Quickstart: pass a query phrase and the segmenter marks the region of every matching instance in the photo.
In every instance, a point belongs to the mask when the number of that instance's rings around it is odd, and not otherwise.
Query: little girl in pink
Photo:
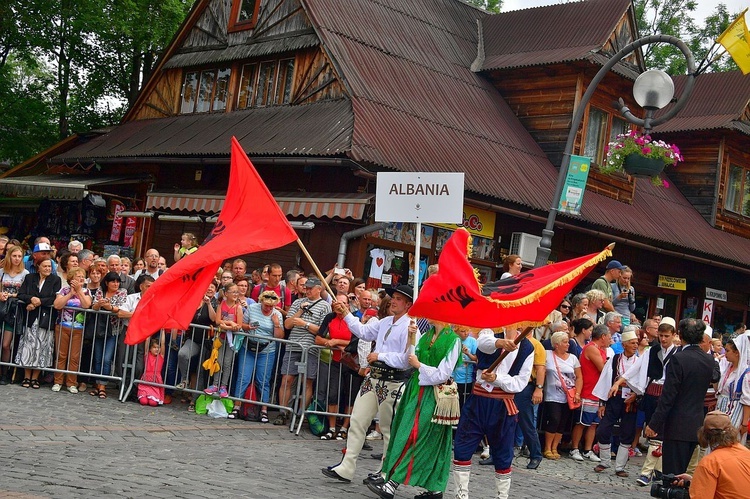
[[[150,338],[148,350],[145,355],[144,370],[141,380],[161,384],[163,384],[162,376],[161,374],[164,362],[163,350],[165,338],[164,331],[162,331],[159,339],[154,338]],[[165,391],[163,387],[154,386],[143,384],[138,384],[138,399],[141,405],[157,406],[163,404]]]

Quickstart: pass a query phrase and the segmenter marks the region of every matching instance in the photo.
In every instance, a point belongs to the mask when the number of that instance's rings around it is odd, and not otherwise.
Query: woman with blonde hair
[[[575,387],[575,402],[580,403],[583,384],[581,365],[577,357],[568,352],[569,346],[569,337],[567,332],[559,331],[552,334],[551,341],[553,350],[547,352],[544,398],[544,412],[546,420],[544,425],[545,437],[543,456],[548,459],[555,460],[560,459],[560,454],[556,451],[563,433],[569,429],[572,412],[568,405],[566,391],[570,388]]]
[[[603,305],[606,295],[600,290],[592,289],[586,292],[586,296],[588,299],[588,306],[586,312],[586,316],[595,324],[601,324],[605,314],[603,309]]]
[[[69,307],[88,309],[92,304],[92,296],[86,285],[86,272],[80,266],[68,270],[66,277],[67,284],[61,288],[54,302],[54,309],[61,310],[59,323],[55,327],[56,368],[60,371],[72,371],[69,373],[55,372],[52,391],[59,392],[65,383],[69,392],[74,394],[78,393],[77,373],[79,369],[83,339],[84,313],[73,310]]]
[[[16,299],[24,279],[29,272],[23,266],[23,251],[20,246],[8,245],[6,247],[5,258],[0,273],[0,302],[10,302],[4,319],[0,320],[1,324],[0,335],[2,336],[1,355],[2,362],[10,362],[15,323],[18,316]],[[0,365],[0,385],[7,384],[6,367]]]

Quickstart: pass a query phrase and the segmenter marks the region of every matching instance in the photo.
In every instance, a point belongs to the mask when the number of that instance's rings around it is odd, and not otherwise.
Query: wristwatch
[[[538,385],[535,385],[537,389],[543,389],[544,387],[544,386],[540,384],[536,384]]]
[[[310,323],[308,322],[307,322],[304,327],[307,330],[309,330]]]

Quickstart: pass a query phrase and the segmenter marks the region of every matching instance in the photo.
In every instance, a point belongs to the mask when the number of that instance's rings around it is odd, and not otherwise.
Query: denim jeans
[[[94,374],[98,374],[107,376],[111,374],[112,370],[111,369],[115,351],[117,344],[117,336],[109,335],[103,337],[96,337],[94,340]],[[107,379],[97,379],[95,382],[102,385],[107,385]]]
[[[523,436],[523,440],[529,449],[531,459],[542,459],[541,446],[536,427],[536,418],[538,405],[532,404],[532,396],[535,389],[535,385],[530,383],[521,392],[516,394],[514,400],[519,411],[518,418],[518,425],[516,431],[516,442],[519,442],[519,433]]]
[[[270,388],[271,378],[275,357],[275,348],[271,347],[259,353],[255,353],[251,349],[245,348],[241,349],[238,353],[237,361],[238,367],[234,391],[236,397],[243,397],[251,381],[256,381],[256,386],[260,391],[260,401],[266,403],[270,401]]]

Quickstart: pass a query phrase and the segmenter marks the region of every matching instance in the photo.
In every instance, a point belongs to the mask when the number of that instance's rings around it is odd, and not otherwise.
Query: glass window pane
[[[206,71],[202,71],[201,74],[199,89],[198,100],[196,104],[195,112],[205,112],[210,111],[211,97],[216,75],[216,70],[210,70]]]
[[[291,100],[292,89],[294,73],[294,59],[287,59],[279,61],[279,66],[278,87],[276,93],[276,104],[288,104]]]
[[[624,134],[628,131],[628,124],[626,120],[617,117],[613,117],[612,122],[612,127],[610,131],[609,138],[609,142],[614,141],[617,135]]]
[[[180,113],[182,114],[194,112],[195,101],[197,92],[198,78],[198,72],[190,72],[185,74],[181,97],[181,102]]]
[[[222,111],[226,109],[226,101],[228,97],[228,88],[231,71],[229,68],[219,69],[218,73],[212,108],[212,111]]]
[[[255,100],[255,105],[261,107],[269,105],[273,103],[274,80],[276,71],[276,61],[269,61],[261,63],[259,71],[259,77],[257,91],[257,96]]]
[[[255,5],[257,0],[239,0],[241,3],[238,14],[237,22],[241,22],[252,21],[255,9]]]
[[[750,216],[750,170],[744,170],[744,182],[743,193],[742,206],[741,213],[746,216]]]
[[[596,164],[601,164],[603,152],[603,141],[607,124],[607,114],[599,109],[591,107],[589,113],[589,119],[587,128],[583,155],[592,158]]]
[[[256,70],[256,64],[247,64],[243,66],[242,71],[239,92],[238,105],[238,109],[244,109],[250,107],[252,103],[253,94],[255,86]]]
[[[742,174],[743,170],[739,167],[735,165],[730,165],[730,168],[726,188],[725,209],[736,212],[740,212],[740,208],[742,183]]]

